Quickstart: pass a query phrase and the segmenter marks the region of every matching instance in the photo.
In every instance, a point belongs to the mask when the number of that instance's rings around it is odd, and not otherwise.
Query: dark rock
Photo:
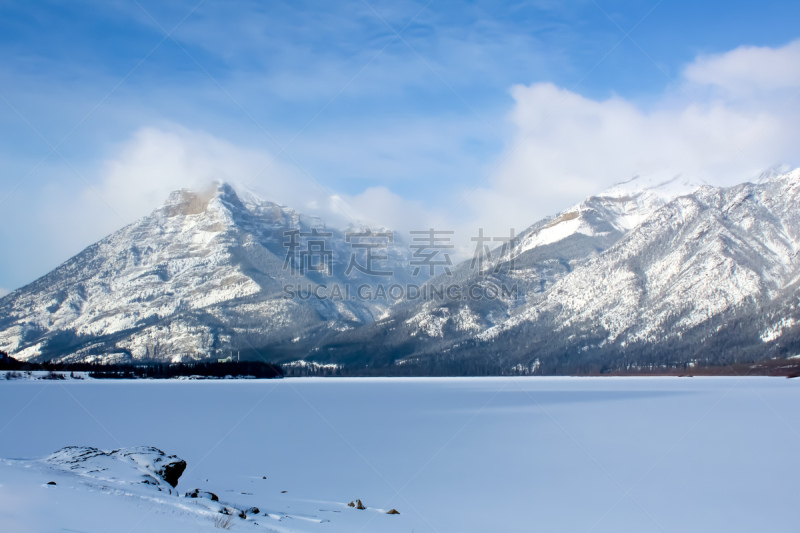
[[[51,485],[55,486],[56,484],[57,483],[53,481],[49,481],[48,483],[47,481],[47,485]]]
[[[357,509],[363,510],[367,508],[362,504],[362,503],[360,499],[356,499],[355,501],[351,501],[348,505],[348,506],[353,507]]]
[[[385,514],[394,515],[399,515],[400,513],[395,509],[391,509]]]
[[[154,472],[163,478],[163,479],[173,487],[176,487],[178,480],[185,470],[187,465],[185,461],[176,457],[171,462],[163,464],[160,469],[159,469]],[[174,455],[169,458],[172,459]]]
[[[251,507],[244,511],[248,514],[252,515],[256,515],[260,513],[260,512],[259,508],[255,507]]]
[[[204,498],[209,499],[212,501],[220,501],[217,495],[213,493],[199,489],[195,489],[194,491],[185,493],[185,497],[194,498]]]

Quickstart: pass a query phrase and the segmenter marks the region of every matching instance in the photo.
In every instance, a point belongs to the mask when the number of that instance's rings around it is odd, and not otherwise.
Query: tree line
[[[229,376],[237,378],[248,377],[266,379],[284,377],[283,369],[278,365],[269,362],[257,361],[204,362],[176,363],[147,362],[118,364],[72,363],[64,364],[47,362],[37,363],[19,361],[0,350],[0,370],[13,371],[85,372],[92,378],[105,379],[136,378],[165,379],[183,377],[224,378]]]

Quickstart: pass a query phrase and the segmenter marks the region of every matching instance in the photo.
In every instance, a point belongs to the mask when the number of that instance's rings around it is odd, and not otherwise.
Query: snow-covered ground
[[[211,532],[223,525],[219,506],[260,509],[230,521],[233,531],[364,532],[619,532],[798,531],[796,504],[800,489],[800,468],[796,459],[800,436],[800,381],[771,378],[474,378],[466,379],[298,379],[238,381],[0,381],[0,531],[143,532]],[[70,467],[69,454],[51,455],[65,446],[90,446],[105,450],[151,445],[186,460],[187,466],[175,489],[163,481],[138,483],[155,471],[148,453],[101,455],[103,470]],[[195,489],[216,493],[220,502],[183,496]],[[366,511],[346,506],[360,498]],[[400,515],[384,514],[393,507]]]

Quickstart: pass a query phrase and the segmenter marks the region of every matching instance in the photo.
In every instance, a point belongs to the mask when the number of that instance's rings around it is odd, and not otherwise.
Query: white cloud
[[[800,85],[800,39],[778,48],[743,46],[726,53],[700,56],[684,70],[685,79],[692,83],[717,88],[729,97],[752,98],[765,92],[787,89],[797,89]]]
[[[371,187],[356,195],[334,194],[296,167],[275,159],[266,151],[241,147],[207,133],[172,125],[168,127],[148,127],[138,130],[103,163],[99,182],[93,187],[84,186],[75,193],[56,184],[42,194],[46,199],[40,203],[41,212],[37,218],[48,229],[47,234],[52,241],[46,247],[54,246],[65,259],[87,245],[148,214],[161,205],[172,191],[183,188],[202,190],[213,180],[225,180],[241,191],[247,190],[264,199],[287,205],[303,213],[321,216],[326,221],[340,227],[353,223],[362,223],[404,230],[410,229],[409,224],[422,223],[424,227],[432,224],[435,213],[428,211],[420,204],[403,198],[384,187]]]
[[[501,221],[519,227],[567,207],[591,194],[637,175],[652,175],[670,178],[678,175],[716,185],[730,185],[751,179],[770,167],[780,164],[797,165],[800,160],[796,140],[800,134],[800,106],[791,98],[800,87],[800,45],[799,41],[781,48],[740,48],[725,54],[701,57],[686,68],[680,90],[666,92],[660,102],[648,110],[620,97],[594,100],[548,83],[514,86],[511,91],[516,103],[509,117],[516,129],[515,148],[499,166],[487,185],[469,196],[468,204],[480,214],[478,218],[486,228]]]
[[[241,190],[246,189],[265,199],[289,206],[303,213],[318,215],[341,226],[356,222],[384,225],[388,227],[403,227],[408,220],[420,220],[428,216],[420,204],[407,201],[383,187],[371,187],[356,195],[336,194],[324,188],[320,181],[292,165],[278,161],[265,151],[243,148],[208,134],[179,127],[161,128],[148,127],[138,131],[105,166],[105,176],[97,190],[100,197],[131,221],[147,214],[163,202],[171,191],[182,188],[202,189],[211,181],[219,179],[229,182]],[[82,193],[87,202],[99,203],[95,191],[88,189]]]
[[[127,220],[132,221],[147,214],[165,200],[171,191],[183,188],[198,189],[217,179],[233,182],[246,183],[256,179],[268,188],[271,199],[280,202],[303,202],[297,193],[297,183],[301,180],[297,173],[280,162],[274,160],[270,154],[263,151],[242,147],[206,133],[175,126],[163,128],[146,127],[137,131],[104,166],[103,177],[96,194],[93,190],[83,191],[87,201],[97,196],[109,204]]]
[[[384,187],[371,187],[358,195],[345,197],[346,202],[351,208],[355,219],[394,230],[407,235],[410,230],[424,229],[435,225],[443,217],[442,213],[424,206],[419,202],[415,202],[404,198]]]

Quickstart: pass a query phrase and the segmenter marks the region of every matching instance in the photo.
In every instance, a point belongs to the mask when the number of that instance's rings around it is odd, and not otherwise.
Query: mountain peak
[[[226,182],[217,180],[213,182],[207,187],[198,191],[186,188],[174,191],[170,195],[162,208],[167,211],[167,216],[190,215],[200,214],[206,211],[213,200],[218,199],[225,203],[238,205],[242,204],[237,194],[232,186]]]
[[[598,195],[604,197],[622,197],[635,196],[644,193],[649,193],[663,199],[670,200],[679,196],[690,194],[705,184],[679,174],[671,178],[665,179],[662,175],[636,176],[628,180],[621,182],[615,184]]]
[[[800,176],[800,169],[792,169],[786,165],[776,165],[764,171],[757,177],[753,181],[753,183],[758,184],[780,181],[789,178]]]

